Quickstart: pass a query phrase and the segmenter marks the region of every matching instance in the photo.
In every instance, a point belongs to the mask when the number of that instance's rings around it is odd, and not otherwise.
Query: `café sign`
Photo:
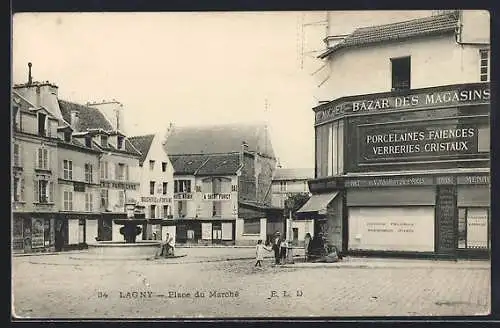
[[[141,202],[158,203],[169,203],[171,202],[171,198],[169,197],[157,197],[151,196],[149,197],[141,197]]]
[[[179,200],[191,200],[193,198],[193,194],[191,193],[174,193],[174,199]]]
[[[476,83],[478,84],[458,85],[437,88],[421,90],[413,90],[411,94],[399,96],[389,93],[355,97],[344,97],[319,106],[313,109],[315,112],[315,124],[322,124],[343,116],[361,115],[361,114],[385,112],[401,110],[445,106],[456,106],[468,104],[490,103],[490,89],[488,83]]]
[[[129,183],[121,182],[102,182],[101,181],[100,186],[104,188],[109,188],[129,190],[136,190],[138,184]]]

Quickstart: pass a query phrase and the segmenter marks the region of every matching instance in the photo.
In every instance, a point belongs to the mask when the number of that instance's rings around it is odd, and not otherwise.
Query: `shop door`
[[[66,239],[67,235],[65,232],[66,228],[67,230],[67,225],[64,224],[64,220],[56,220],[55,229],[55,251],[62,251],[63,248],[66,243],[67,245],[67,241]]]
[[[221,244],[222,242],[222,227],[221,223],[213,223],[212,228],[212,243],[217,244]]]

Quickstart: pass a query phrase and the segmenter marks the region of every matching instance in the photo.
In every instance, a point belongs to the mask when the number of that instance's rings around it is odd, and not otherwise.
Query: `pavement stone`
[[[490,313],[490,282],[489,261],[470,263],[421,260],[393,260],[348,258],[343,264],[374,263],[380,265],[371,267],[351,266],[310,266],[288,265],[274,266],[272,257],[266,258],[262,268],[254,268],[254,259],[223,260],[229,256],[238,257],[253,256],[253,249],[226,250],[214,248],[210,251],[192,248],[188,252],[184,262],[170,265],[164,261],[107,261],[71,260],[68,253],[54,256],[19,257],[13,258],[13,298],[14,312],[17,316],[27,318],[180,318],[214,317],[351,316],[405,316],[424,315],[429,316],[470,315]],[[151,297],[127,298],[134,291]],[[189,293],[190,297],[172,297],[172,292]],[[204,293],[204,297],[193,297],[197,291]],[[270,297],[274,290],[279,297]],[[283,291],[287,292],[291,296],[284,296]],[[383,267],[382,263],[393,263]]]

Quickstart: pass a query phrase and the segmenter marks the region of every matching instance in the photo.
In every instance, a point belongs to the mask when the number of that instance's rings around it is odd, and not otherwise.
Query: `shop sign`
[[[37,219],[33,218],[32,220],[31,239],[31,247],[34,248],[41,248],[45,247],[44,233],[44,229],[45,223],[43,219]]]
[[[394,160],[400,160],[410,158],[441,158],[445,156],[472,154],[478,153],[478,129],[474,126],[466,126],[458,128],[444,125],[433,126],[399,125],[396,127],[392,126],[376,127],[358,127],[359,131],[359,158],[360,162],[368,162]]]
[[[81,182],[73,182],[74,190],[76,192],[85,192],[85,183]]]
[[[318,106],[315,110],[315,124],[324,123],[342,116],[351,115],[357,115],[367,113],[375,113],[399,110],[436,107],[441,106],[456,106],[468,104],[490,103],[490,88],[488,83],[478,83],[478,84],[447,86],[449,87],[423,91],[419,90],[415,90],[411,93],[403,96],[399,96],[392,94],[382,94],[356,97],[342,98],[336,100],[329,103]]]
[[[121,182],[101,182],[100,186],[104,188],[111,188],[125,190],[136,190],[137,186],[137,184]]]
[[[457,179],[457,184],[490,184],[490,176],[488,175],[469,175],[467,176],[458,176]]]
[[[173,200],[169,197],[160,197],[150,196],[148,197],[141,197],[141,202],[148,203],[171,203],[171,200]]]
[[[388,177],[386,178],[358,179],[351,179],[345,181],[345,187],[373,187],[392,186],[415,185],[434,185],[433,177]]]
[[[193,194],[191,193],[174,193],[174,199],[181,200],[191,200],[193,198]]]
[[[215,201],[230,200],[231,200],[231,194],[229,193],[204,193],[203,196],[203,200]]]

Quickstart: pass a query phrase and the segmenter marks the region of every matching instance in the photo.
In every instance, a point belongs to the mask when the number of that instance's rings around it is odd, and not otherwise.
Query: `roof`
[[[308,168],[277,168],[273,177],[273,180],[304,180],[313,179],[315,175],[314,173],[314,169]]]
[[[181,127],[173,127],[166,141],[166,150],[169,155],[200,154],[215,154],[239,152],[244,141],[248,144],[248,151],[259,153],[272,158],[276,158],[274,152],[267,129],[267,126],[263,123],[256,123],[254,124],[234,124],[203,126]]]
[[[113,128],[109,121],[105,118],[104,114],[98,109],[75,103],[63,100],[59,100],[59,105],[63,118],[66,122],[71,123],[71,112],[76,110],[79,114],[79,123],[78,130],[83,131],[90,129],[94,129],[113,130]]]
[[[132,144],[135,148],[141,152],[140,165],[143,165],[151,146],[154,138],[156,136],[153,134],[149,134],[147,135],[130,137],[129,139]]]
[[[210,154],[200,155],[196,154],[192,155],[169,155],[169,157],[173,167],[175,175],[193,175],[200,176],[223,175],[235,175],[239,168],[239,153],[233,153],[231,154]]]
[[[78,149],[84,151],[95,153],[101,153],[103,152],[96,147],[91,148],[87,147],[86,146],[86,145],[79,140],[75,138],[71,138],[71,139],[70,143],[60,139],[58,141],[58,145],[65,145],[69,147]]]
[[[456,12],[433,16],[394,23],[382,25],[361,28],[357,29],[340,42],[336,44],[325,52],[318,56],[318,58],[324,58],[336,51],[340,49],[389,41],[397,41],[414,37],[441,34],[455,31],[458,23],[458,16]]]

